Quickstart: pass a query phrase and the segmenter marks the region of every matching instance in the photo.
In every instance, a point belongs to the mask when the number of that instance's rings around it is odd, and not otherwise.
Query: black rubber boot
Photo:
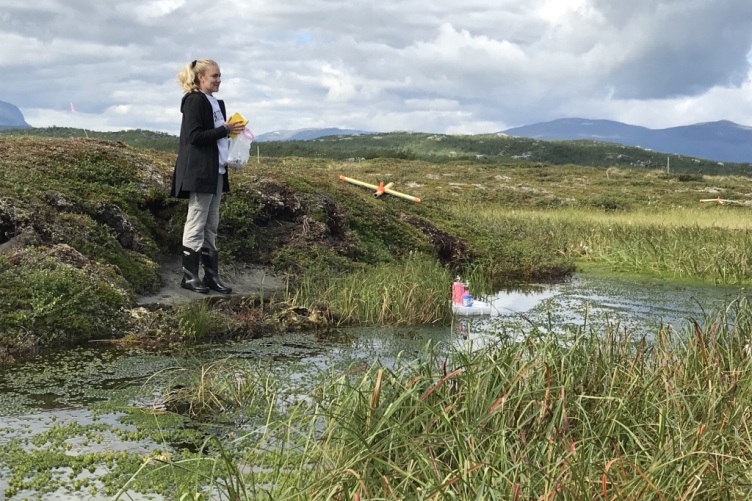
[[[201,258],[204,270],[204,277],[203,281],[204,285],[210,289],[224,294],[228,294],[232,292],[232,288],[223,283],[218,274],[218,251],[206,248],[201,248]]]
[[[182,269],[183,275],[181,282],[181,287],[195,292],[204,294],[209,292],[209,288],[203,284],[199,277],[199,268],[200,254],[197,252],[187,247],[183,247]]]

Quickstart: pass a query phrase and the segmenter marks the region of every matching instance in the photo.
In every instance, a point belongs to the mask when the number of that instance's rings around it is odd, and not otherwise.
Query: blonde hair
[[[215,61],[205,58],[191,61],[178,73],[177,78],[178,81],[181,85],[184,92],[189,92],[199,90],[198,75],[204,73],[211,68],[218,67],[218,65]]]

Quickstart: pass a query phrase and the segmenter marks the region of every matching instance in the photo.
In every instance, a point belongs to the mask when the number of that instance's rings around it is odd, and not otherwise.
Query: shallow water
[[[560,331],[586,328],[599,332],[605,332],[607,328],[630,332],[633,337],[652,338],[660,328],[670,325],[675,329],[682,329],[693,319],[702,325],[705,317],[748,293],[745,288],[730,286],[694,286],[671,281],[627,279],[576,276],[570,280],[562,283],[547,285],[533,285],[506,291],[501,291],[493,296],[478,298],[491,304],[491,315],[481,317],[457,317],[453,327],[465,337],[476,338],[481,341],[502,332],[526,332],[534,327],[542,331]]]
[[[167,352],[116,348],[104,343],[92,343],[86,346],[41,356],[0,372],[0,447],[19,437],[33,437],[65,423],[89,424],[98,423],[117,429],[132,429],[119,421],[120,413],[92,412],[92,405],[139,389],[151,377],[170,367],[200,364],[227,357],[251,359],[266,367],[297,392],[304,392],[322,372],[343,370],[354,364],[380,362],[390,366],[399,355],[408,360],[418,355],[429,342],[438,346],[477,346],[509,333],[529,331],[533,327],[543,330],[589,328],[597,330],[615,326],[649,338],[668,323],[679,329],[689,318],[702,322],[706,313],[722,307],[748,291],[737,287],[689,286],[669,282],[587,277],[576,277],[565,283],[529,286],[501,292],[483,299],[492,304],[492,314],[485,317],[456,317],[450,326],[430,326],[346,329],[323,337],[314,333],[293,333],[241,342],[200,346],[179,357]],[[116,434],[104,431],[95,442],[77,437],[71,440],[70,455],[95,450],[127,450],[146,455],[156,449],[169,448],[173,445],[144,440],[120,440]],[[83,493],[56,492],[42,499],[98,499],[107,497]],[[7,489],[7,466],[0,463],[0,491]],[[39,495],[26,491],[11,499],[35,498]],[[142,405],[151,405],[147,398],[134,396],[132,401]],[[144,498],[134,493],[130,493],[135,500]]]

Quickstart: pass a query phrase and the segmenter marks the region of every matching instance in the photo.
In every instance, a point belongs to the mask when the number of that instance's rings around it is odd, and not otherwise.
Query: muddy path
[[[207,294],[199,294],[180,287],[182,268],[180,255],[163,262],[160,269],[160,274],[162,281],[162,286],[158,291],[137,297],[138,305],[147,307],[162,306],[174,306],[207,298],[250,297],[263,297],[272,293],[283,291],[286,283],[284,275],[275,273],[270,268],[258,265],[236,264],[229,263],[220,266],[220,273],[223,281],[233,289],[233,293],[226,295],[211,291]]]

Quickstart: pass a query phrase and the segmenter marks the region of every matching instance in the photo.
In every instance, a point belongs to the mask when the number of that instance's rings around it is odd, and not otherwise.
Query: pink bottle
[[[465,292],[465,284],[459,280],[459,276],[452,285],[452,299],[453,303],[458,304],[462,304],[462,297]]]

